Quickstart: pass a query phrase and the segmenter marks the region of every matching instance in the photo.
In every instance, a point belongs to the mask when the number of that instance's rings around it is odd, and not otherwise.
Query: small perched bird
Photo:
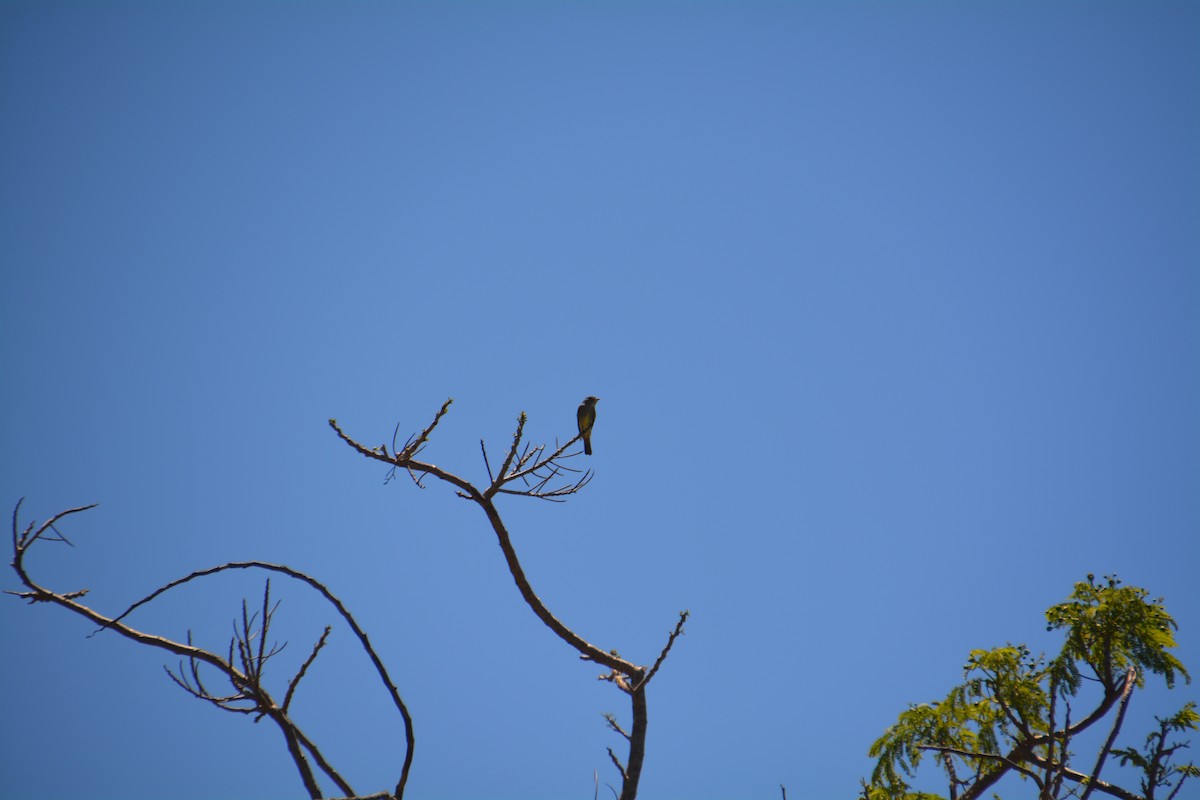
[[[583,440],[585,454],[592,455],[591,435],[596,416],[595,404],[601,399],[592,395],[583,400],[577,411],[577,420],[579,432]]]

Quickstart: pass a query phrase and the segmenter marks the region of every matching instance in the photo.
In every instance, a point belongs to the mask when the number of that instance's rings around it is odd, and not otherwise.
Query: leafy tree
[[[1004,776],[1014,773],[1036,785],[1038,800],[1054,800],[1071,795],[1086,800],[1095,792],[1127,800],[1174,800],[1187,779],[1200,776],[1200,769],[1193,763],[1176,763],[1176,754],[1189,744],[1172,737],[1197,728],[1200,720],[1194,701],[1159,722],[1140,747],[1114,748],[1134,689],[1143,687],[1147,676],[1160,676],[1171,689],[1179,676],[1191,682],[1185,667],[1173,654],[1175,623],[1160,599],[1148,600],[1145,589],[1123,585],[1114,575],[1098,584],[1090,574],[1086,582],[1078,582],[1068,600],[1046,610],[1047,630],[1066,631],[1064,646],[1057,656],[1034,655],[1024,644],[972,651],[964,669],[965,682],[953,688],[942,701],[910,707],[870,748],[869,754],[878,760],[869,783],[863,782],[863,800],[972,800],[985,796]],[[948,780],[946,796],[913,790],[908,781],[928,754]],[[1079,762],[1071,744],[1079,735],[1111,715],[1110,729],[1094,758]],[[1106,763],[1112,758],[1141,772],[1141,785],[1136,792],[1101,779]],[[1098,697],[1084,705],[1084,685],[1099,689]]]

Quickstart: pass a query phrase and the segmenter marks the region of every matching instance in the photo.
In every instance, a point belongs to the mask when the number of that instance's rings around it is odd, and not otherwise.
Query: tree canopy
[[[1161,718],[1139,746],[1116,747],[1132,693],[1157,675],[1172,689],[1179,677],[1191,682],[1185,666],[1174,656],[1176,623],[1159,599],[1149,600],[1145,589],[1122,585],[1115,575],[1098,582],[1089,574],[1086,581],[1076,583],[1069,599],[1046,610],[1047,629],[1065,632],[1062,650],[1056,656],[1034,655],[1026,644],[1008,644],[988,650],[972,650],[964,667],[964,680],[939,701],[909,707],[868,751],[878,762],[862,793],[865,800],[973,800],[984,796],[1003,778],[1013,773],[1036,784],[1038,800],[1054,800],[1069,795],[1086,799],[1094,792],[1127,800],[1174,799],[1187,779],[1200,776],[1200,769],[1192,762],[1180,763],[1177,755],[1188,743],[1173,737],[1200,726],[1195,702],[1187,701],[1179,711]],[[948,782],[946,795],[914,790],[910,783],[926,755],[934,760]],[[1076,737],[1111,716],[1109,732],[1093,757],[1074,752]],[[1104,780],[1101,773],[1112,758],[1140,774],[1140,785],[1132,790]]]

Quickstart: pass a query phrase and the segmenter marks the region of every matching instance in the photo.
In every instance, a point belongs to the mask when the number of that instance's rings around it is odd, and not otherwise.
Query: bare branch
[[[634,688],[639,689],[646,685],[651,679],[665,660],[671,649],[675,641],[683,632],[683,627],[690,614],[689,610],[680,611],[679,619],[674,629],[670,634],[667,642],[651,669],[646,673],[644,678]]]
[[[1069,734],[1073,736],[1081,732],[1089,727],[1107,714],[1122,695],[1125,687],[1123,683],[1113,688],[1108,687],[1109,682],[1103,684],[1105,688],[1105,696],[1099,706],[1070,730]]]
[[[1038,786],[1042,787],[1042,781],[1035,773],[1022,765],[1018,760],[1014,759],[1012,754],[1007,755],[970,751],[951,746],[933,745],[922,744],[917,746],[920,750],[927,750],[942,753],[948,753],[971,759],[993,761],[1020,772],[1035,781]]]
[[[509,471],[520,444],[527,418],[526,413],[522,412],[519,414],[517,427],[514,433],[512,443],[504,461],[499,471],[499,477],[493,481],[485,495],[487,497],[493,496],[499,488],[499,483],[505,480],[505,476]]]
[[[7,590],[3,590],[3,593],[16,597],[24,599],[30,604],[41,602],[48,602],[49,598],[36,591],[26,592]],[[87,588],[65,593],[58,593],[58,596],[68,599],[76,599],[87,595],[91,591]]]
[[[287,712],[296,689],[309,668],[315,660],[323,647],[324,647],[332,629],[330,626],[326,626],[319,640],[315,645],[312,651],[290,683],[286,693],[282,707],[285,713]]]
[[[527,418],[523,411],[518,420],[518,426],[503,465],[498,473],[493,475],[489,467],[489,488],[483,492],[484,497],[491,498],[500,493],[524,496],[560,502],[560,498],[577,492],[591,480],[593,473],[589,470],[579,470],[568,468],[559,463],[559,459],[579,454],[563,455],[569,444],[559,447],[550,456],[544,456],[545,445],[533,446],[526,444],[524,450],[519,450]],[[547,485],[565,471],[584,473],[579,481],[550,489]],[[525,485],[525,489],[508,489],[506,485],[519,480]]]
[[[1178,794],[1186,780],[1190,777],[1192,777],[1191,773],[1185,772],[1179,772],[1179,781],[1165,800],[1174,800]]]
[[[639,685],[632,693],[632,712],[633,722],[630,739],[629,759],[620,800],[634,800],[637,790],[644,761],[648,715],[647,705],[644,685]]]
[[[24,569],[23,559],[28,548],[65,516],[95,507],[91,505],[70,509],[60,513],[36,530],[31,523],[22,534],[19,528],[19,502],[13,514],[13,567],[28,592],[14,593],[33,602],[50,602],[88,619],[101,630],[110,630],[137,643],[166,650],[187,659],[194,684],[185,679],[181,662],[179,676],[166,669],[172,680],[187,692],[231,711],[266,713],[280,729],[310,798],[320,798],[321,792],[303,751],[308,750],[326,773],[349,795],[354,794],[311,743],[256,681],[263,664],[282,649],[273,647],[268,651],[261,641],[255,656],[249,648],[254,618],[243,608],[242,637],[234,636],[227,659],[192,644],[190,631],[186,644],[139,631],[122,622],[132,611],[172,588],[201,577],[229,569],[259,568],[282,573],[311,585],[332,604],[355,633],[404,719],[407,746],[404,763],[393,797],[402,798],[412,761],[414,741],[411,718],[386,670],[366,635],[346,608],[325,586],[305,574],[289,568],[262,562],[241,562],[198,571],[159,588],[112,619],[74,600],[81,592],[64,595],[39,586]],[[228,677],[236,693],[227,697],[213,696],[202,684],[199,667],[201,663],[209,665]],[[235,644],[247,667],[247,672],[239,671],[233,664]],[[264,628],[273,612],[266,592],[263,607]],[[251,709],[235,705],[244,701],[252,705]]]
[[[608,755],[621,776],[623,781],[627,781],[627,774],[625,768],[622,764],[619,759],[611,748],[607,748]]]
[[[433,420],[421,433],[416,440],[408,443],[398,457],[398,460],[407,460],[419,450],[427,442],[430,435],[439,423],[443,416],[447,413],[450,406],[453,402],[453,398],[448,398],[443,404],[435,416]]]
[[[321,770],[336,783],[340,790],[348,796],[355,796],[355,792],[341,775],[336,771],[310,739],[292,722],[291,729],[299,745],[300,745],[311,754]]]
[[[511,541],[510,536],[492,500],[477,495],[476,502],[482,507],[492,526],[513,578],[522,596],[538,618],[560,638],[588,658],[631,677],[640,673],[640,668],[630,662],[610,654],[583,639],[554,616],[534,592],[523,570]]]
[[[265,583],[262,607],[262,622],[259,640],[258,656],[257,658],[258,664],[256,673],[260,673],[266,660],[265,651],[271,619],[273,612],[269,605],[270,597],[270,581],[269,577]],[[243,617],[246,608],[243,604]]]
[[[533,465],[525,466],[526,460],[506,475],[502,472],[497,482],[493,484],[485,495],[490,498],[500,491],[503,485],[519,479],[523,480],[530,476],[541,478],[541,474],[544,470],[552,468],[568,469],[557,463],[559,459],[573,457],[580,454],[564,455],[566,448],[581,437],[577,436],[548,456],[543,457],[544,448],[538,447],[530,454]],[[567,486],[548,493],[544,492],[533,493],[508,490],[506,493],[538,497],[555,497],[575,493],[591,479],[591,470],[584,471],[585,477],[573,486]]]
[[[1088,775],[1078,771],[1063,767],[1062,772],[1066,778],[1078,784],[1089,784],[1094,785],[1096,790],[1122,800],[1144,800],[1141,796],[1117,786],[1098,779],[1093,781]],[[1040,766],[1046,766],[1045,760],[1039,756],[1033,755],[1029,757],[1030,762]]]
[[[1059,680],[1057,672],[1052,671],[1048,694],[1049,698],[1049,705],[1047,715],[1047,732],[1049,736],[1047,746],[1047,761],[1051,764],[1046,769],[1046,778],[1047,784],[1052,784],[1057,788],[1061,783],[1062,779],[1061,772],[1055,778],[1053,765],[1060,763],[1055,758],[1055,746],[1058,740],[1054,735],[1056,727],[1056,709],[1058,697],[1058,690]],[[1062,751],[1064,755],[1061,766],[1065,766],[1065,755],[1067,751],[1067,742],[1063,741]],[[1069,722],[1069,703],[1068,705],[1068,724]]]
[[[57,522],[69,515],[92,509],[98,506],[98,503],[72,508],[58,513],[39,527],[36,532],[31,534],[36,523],[32,521],[23,533],[18,534],[18,519],[19,511],[24,499],[22,498],[15,506],[13,514],[13,539],[14,551],[22,552],[44,535],[46,531],[52,530]]]
[[[243,697],[254,704],[254,709],[246,709],[245,713],[264,712],[277,724],[284,736],[294,763],[311,798],[320,798],[320,789],[296,739],[291,721],[276,707],[270,697],[261,687],[253,685],[252,678],[241,672],[229,662],[204,649],[142,632],[114,619],[107,618],[90,608],[58,595],[47,593],[49,601],[68,609],[90,620],[104,629],[109,629],[138,643],[166,650],[193,660],[206,663],[228,676],[234,687],[242,691],[241,698],[230,698],[227,702],[217,703],[228,710],[235,709],[231,704]],[[205,697],[215,704],[219,698]],[[35,586],[36,591],[47,592]]]
[[[495,505],[495,497],[500,494],[522,495],[557,502],[587,486],[594,474],[586,469],[578,480],[555,486],[567,472],[581,472],[566,467],[559,460],[579,455],[565,452],[583,436],[577,435],[547,455],[545,445],[534,446],[522,443],[527,416],[522,412],[504,460],[498,471],[493,473],[484,441],[481,448],[490,483],[484,492],[465,480],[434,465],[414,460],[415,447],[407,447],[392,459],[351,439],[331,418],[330,425],[340,438],[361,455],[387,464],[394,470],[400,467],[426,475],[431,475],[455,487],[457,496],[478,504],[489,520],[514,581],[526,604],[553,633],[580,653],[580,657],[606,667],[612,672],[600,678],[612,682],[631,697],[633,708],[633,727],[627,738],[630,745],[629,766],[622,768],[623,786],[619,800],[633,800],[636,794],[644,757],[647,720],[645,688],[648,681],[662,665],[683,628],[688,615],[685,610],[650,671],[619,656],[615,650],[606,651],[586,641],[554,616],[534,591],[517,555],[509,533]],[[508,488],[519,480],[524,488]],[[447,409],[444,405],[434,424]],[[417,445],[422,444],[427,435],[423,434]]]
[[[494,483],[495,479],[488,456],[485,443],[483,439],[480,439],[480,443],[482,455],[489,478],[489,484]]]
[[[366,447],[346,435],[338,425],[335,419],[329,419],[329,425],[342,440],[363,456],[394,466],[404,466],[413,476],[414,482],[420,485],[419,480],[413,475],[413,471],[431,474],[467,493],[478,492],[470,483],[431,464],[417,461],[410,456],[418,449],[415,445],[409,445],[397,456],[389,457]],[[447,400],[434,423],[421,435],[427,436],[444,412],[451,401]]]
[[[611,729],[627,740],[629,740],[630,736],[619,724],[614,715],[610,713],[604,713],[603,715]]]
[[[948,775],[949,781],[949,800],[957,800],[958,788],[962,782],[958,778],[954,760],[952,755],[948,753],[942,753],[943,763]]]
[[[433,465],[419,462],[410,462],[412,467],[432,475],[460,489],[460,495],[479,504],[487,516],[497,537],[511,574],[527,604],[542,621],[562,639],[581,653],[603,665],[631,676],[640,670],[637,666],[622,659],[616,658],[584,640],[555,617],[541,601],[531,587],[512,545],[510,537],[491,498],[487,497],[469,482]],[[331,419],[329,423],[339,437],[353,449],[368,458],[389,463],[401,463],[384,457],[353,440],[340,429],[335,420]]]
[[[1055,776],[1053,782],[1055,794],[1060,792],[1066,773],[1071,753],[1069,748],[1071,724],[1071,707],[1070,702],[1064,702],[1066,708],[1064,714],[1063,729],[1068,732],[1061,739],[1060,756],[1053,768],[1047,768],[1047,774],[1054,770]],[[1053,728],[1048,732],[1053,733]]]
[[[212,695],[204,685],[201,675],[200,666],[201,662],[194,658],[189,658],[189,665],[190,671],[197,690],[205,696],[211,697]],[[194,645],[190,628],[187,632],[187,645]],[[240,697],[242,690],[235,686],[239,694],[227,698],[230,702],[237,697]],[[226,663],[232,664],[232,646]]]
[[[317,646],[289,686],[284,706],[276,707],[261,686],[261,666],[272,653],[264,653],[260,659],[251,655],[246,632],[252,630],[257,614],[247,617],[243,601],[243,626],[230,642],[230,664],[235,645],[247,667],[251,682],[247,685],[233,676],[229,676],[238,694],[222,697],[214,696],[204,688],[196,659],[191,660],[192,683],[164,667],[174,682],[194,697],[208,702],[223,710],[245,714],[257,714],[256,721],[267,715],[279,724],[288,740],[308,751],[322,771],[348,796],[356,793],[327,760],[316,746],[287,715],[287,708],[300,679],[323,645],[332,628],[327,626]],[[189,630],[189,644],[192,637]],[[248,703],[247,707],[239,703]]]
[[[12,544],[14,553],[19,552],[22,546],[22,541],[32,530],[35,523],[32,521],[22,534],[19,530],[19,512],[25,498],[23,497],[19,499],[14,508],[12,519]]]
[[[411,768],[415,744],[412,719],[410,714],[382,661],[371,644],[369,638],[342,602],[323,584],[306,574],[285,566],[256,561],[232,562],[192,573],[165,585],[133,604],[109,623],[102,625],[102,629],[123,619],[139,607],[149,602],[169,590],[196,579],[228,570],[239,569],[260,569],[278,572],[305,583],[322,595],[338,612],[354,633],[370,660],[404,722],[407,748],[400,778],[394,793],[395,798],[402,798]]]
[[[1122,724],[1132,693],[1137,675],[1135,667],[1130,667],[1126,673],[1125,679],[1117,714],[1109,735],[1098,755],[1096,764],[1093,769],[1080,800],[1088,800],[1096,785],[1105,762],[1114,744]]]

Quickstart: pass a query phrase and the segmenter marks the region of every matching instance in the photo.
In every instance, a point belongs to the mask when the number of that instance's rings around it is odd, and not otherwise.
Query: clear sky
[[[684,607],[693,619],[652,687],[644,798],[754,798],[851,798],[871,765],[865,750],[907,704],[945,695],[971,649],[1018,641],[1054,648],[1040,614],[1088,573],[1113,573],[1164,598],[1181,625],[1179,657],[1200,670],[1200,3],[1169,2],[0,3],[0,346],[0,500],[39,520],[73,504],[102,503],[64,527],[75,548],[44,546],[30,557],[35,577],[111,613],[179,574],[230,560],[262,558],[316,574],[349,604],[379,647],[416,719],[411,798],[592,798],[594,770],[614,784],[603,711],[628,719],[627,702],[523,606],[483,515],[442,486],[396,482],[334,438],[328,417],[372,445],[424,427],[447,396],[456,401],[424,455],[472,481],[484,478],[478,440],[503,449],[522,410],[532,441],[571,437],[579,399],[599,394],[592,484],[564,506],[509,497],[501,504],[534,587],[557,615],[597,645],[649,664]],[[17,798],[279,798],[304,796],[277,731],[189,700],[161,671],[175,662],[50,608],[0,601],[0,795]],[[362,794],[393,787],[402,757],[400,727],[345,628],[339,626],[294,703],[296,716]],[[241,575],[182,590],[131,619],[137,627],[223,649],[242,597],[257,598],[262,577]],[[301,589],[278,581],[281,686],[334,615]],[[1141,741],[1147,714],[1173,712],[1197,691],[1137,695],[1126,741]]]

